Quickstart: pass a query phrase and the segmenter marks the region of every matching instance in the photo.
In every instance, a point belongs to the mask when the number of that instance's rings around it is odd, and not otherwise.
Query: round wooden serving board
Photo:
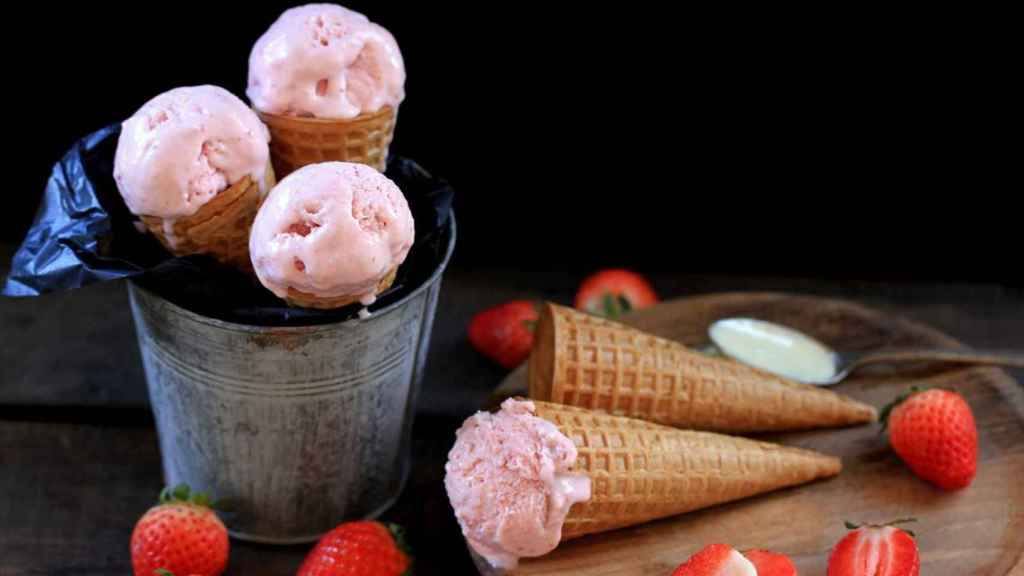
[[[1024,390],[1008,373],[996,368],[967,368],[935,364],[865,369],[833,389],[880,408],[912,384],[950,387],[962,392],[974,411],[980,436],[978,475],[970,487],[957,492],[943,492],[914,476],[889,449],[877,424],[837,430],[761,435],[764,439],[841,456],[845,468],[838,477],[636,527],[570,541],[542,558],[524,560],[515,575],[573,574],[579,576],[616,575],[666,576],[692,553],[709,543],[728,543],[739,549],[766,548],[790,554],[802,576],[825,575],[829,550],[845,534],[844,519],[863,524],[914,516],[918,522],[907,527],[916,533],[922,561],[922,575],[1002,575],[1024,571]],[[786,324],[813,335],[839,351],[911,346],[958,347],[958,341],[925,326],[879,313],[850,302],[822,298],[762,293],[738,293],[695,297],[672,301],[632,314],[624,320],[627,324],[695,347],[705,345],[707,326],[716,319],[733,316],[748,316]],[[498,395],[525,395],[525,366],[512,373],[498,389]]]

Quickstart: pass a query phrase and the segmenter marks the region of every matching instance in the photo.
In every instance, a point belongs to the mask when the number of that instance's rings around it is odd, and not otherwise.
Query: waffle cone
[[[728,360],[699,354],[678,343],[651,335],[624,325],[552,304],[546,304],[535,331],[535,342],[529,363],[529,394],[532,399],[577,406],[684,428],[740,433],[747,432],[793,430],[841,426],[873,421],[877,416],[874,408],[828,390],[796,382]]]
[[[592,495],[589,501],[572,505],[562,529],[563,540],[638,524],[837,475],[843,466],[838,458],[807,450],[707,432],[681,430],[630,418],[620,417],[574,407],[535,401],[536,415],[552,423],[576,445],[579,454],[571,472],[587,474],[591,480]]]
[[[251,227],[267,191],[275,184],[275,175],[268,165],[263,188],[249,176],[244,177],[212,198],[194,214],[179,218],[166,218],[144,215],[140,217],[146,227],[168,251],[177,256],[185,256],[193,254],[207,254],[224,264],[246,271],[252,270],[248,247]]]
[[[398,110],[390,107],[385,107],[375,112],[361,115],[351,119],[328,119],[290,116],[256,112],[271,132],[270,151],[275,170],[279,178],[283,178],[293,171],[306,165],[330,161],[356,162],[369,165],[384,172],[389,146],[392,140]]]
[[[285,299],[289,305],[306,308],[333,309],[349,305],[359,301],[362,295],[345,295],[334,297],[320,297],[290,288]],[[397,266],[390,270],[378,284],[374,292],[375,295],[379,295],[391,286],[395,278],[397,271]]]

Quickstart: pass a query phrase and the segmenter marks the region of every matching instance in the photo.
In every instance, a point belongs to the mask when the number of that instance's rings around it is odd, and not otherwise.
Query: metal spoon
[[[766,321],[748,318],[728,318],[714,322],[709,328],[709,335],[714,343],[714,350],[705,350],[712,353],[719,352],[752,366],[802,382],[824,386],[835,385],[854,371],[869,364],[932,361],[1007,366],[1024,368],[1024,351],[923,349],[891,349],[861,352],[836,352],[821,342],[795,329]]]

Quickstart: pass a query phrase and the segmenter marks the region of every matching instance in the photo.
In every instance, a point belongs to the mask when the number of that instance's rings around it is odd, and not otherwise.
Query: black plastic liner
[[[319,310],[290,307],[260,285],[255,278],[203,256],[174,257],[164,249],[154,237],[136,228],[136,217],[127,210],[112,176],[114,154],[121,125],[110,126],[79,140],[54,167],[34,223],[14,256],[2,294],[9,296],[35,296],[128,277],[141,286],[186,309],[205,316],[236,323],[263,326],[311,325],[337,322],[355,317],[364,306],[357,304],[334,310]],[[391,156],[385,173],[405,194],[415,221],[416,237],[406,261],[399,267],[394,284],[369,307],[371,312],[395,302],[428,280],[441,264],[453,239],[450,220],[453,191],[446,181],[434,177],[410,159]]]

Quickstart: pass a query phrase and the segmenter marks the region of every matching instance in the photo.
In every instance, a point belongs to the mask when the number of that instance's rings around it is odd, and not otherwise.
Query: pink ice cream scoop
[[[254,112],[239,99],[222,88],[208,85],[173,89],[155,97],[123,123],[115,155],[114,176],[118,188],[132,214],[172,218],[192,215],[217,194],[247,175],[262,185],[268,167],[269,151],[269,132]]]
[[[249,249],[255,271],[262,284],[281,298],[286,298],[289,288],[318,297],[329,298],[351,295],[359,297],[364,304],[372,303],[377,284],[405,259],[413,243],[414,222],[406,200],[398,186],[372,167],[357,163],[328,162],[305,166],[283,179],[274,187],[258,212],[251,231]]]
[[[500,411],[494,414],[480,412],[469,418],[458,431],[455,445],[449,453],[444,486],[468,544],[496,568],[510,569],[516,567],[519,558],[540,556],[553,550],[561,540],[561,528],[573,503],[589,500],[591,493],[591,481],[586,475],[568,473],[578,457],[573,441],[560,432],[554,424],[534,415],[534,403],[510,398],[502,404]]]
[[[395,39],[386,29],[369,21],[364,15],[334,4],[311,4],[286,10],[254,45],[250,57],[247,95],[256,109],[270,114],[342,119],[353,118],[361,114],[374,112],[385,106],[397,107],[404,97],[405,70],[402,57]]]

